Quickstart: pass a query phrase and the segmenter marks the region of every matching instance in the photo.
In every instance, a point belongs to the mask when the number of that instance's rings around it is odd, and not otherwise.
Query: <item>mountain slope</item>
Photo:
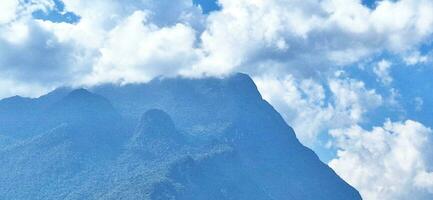
[[[237,74],[226,78],[186,79],[182,78],[156,79],[146,84],[117,85],[104,85],[85,90],[81,89],[55,95],[49,94],[41,98],[52,97],[50,101],[34,99],[0,101],[0,121],[6,118],[8,113],[26,113],[18,115],[8,121],[7,136],[15,139],[0,147],[0,176],[5,178],[0,181],[0,199],[186,199],[330,199],[334,200],[361,199],[357,191],[341,179],[310,150],[299,143],[293,131],[270,105],[262,99],[254,83],[247,75]],[[14,137],[13,132],[28,132]],[[22,119],[27,123],[16,123]]]

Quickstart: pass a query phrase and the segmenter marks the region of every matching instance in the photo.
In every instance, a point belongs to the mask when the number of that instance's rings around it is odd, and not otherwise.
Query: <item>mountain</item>
[[[45,112],[49,106],[58,101],[65,96],[72,90],[67,88],[59,88],[48,94],[35,99],[28,98],[17,96],[12,97],[0,100],[0,135],[3,134],[9,136],[13,138],[20,138],[20,139],[31,136],[44,130],[40,128],[41,123],[43,124],[40,119],[47,115]]]
[[[6,125],[0,131],[0,199],[189,199],[255,199],[260,200],[295,199],[361,199],[359,193],[339,177],[310,150],[298,141],[294,132],[274,109],[261,96],[251,78],[243,74],[235,74],[225,78],[188,79],[184,78],[155,79],[145,84],[113,85],[109,84],[85,89],[72,89],[62,88],[36,99],[17,97],[0,100],[0,123]]]

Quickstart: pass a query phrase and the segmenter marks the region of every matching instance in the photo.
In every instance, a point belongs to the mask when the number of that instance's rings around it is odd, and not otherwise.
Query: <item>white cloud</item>
[[[420,171],[416,176],[414,182],[415,180],[415,186],[419,188],[428,190],[429,192],[433,194],[433,172]]]
[[[311,79],[297,79],[290,75],[284,77],[279,79],[274,76],[265,76],[253,77],[264,98],[267,100],[279,110],[283,117],[295,130],[299,139],[305,144],[313,148],[316,144],[318,135],[326,133],[328,129],[346,127],[363,122],[365,115],[368,111],[381,105],[383,100],[381,96],[377,94],[375,90],[367,89],[362,81],[352,79],[340,76],[338,76],[328,79],[325,87],[318,82]],[[327,96],[325,90],[330,90]]]
[[[198,30],[202,28],[203,18],[199,9],[186,0],[178,0],[178,6],[170,6],[173,1],[64,1],[66,11],[71,11],[81,16],[77,24],[60,23],[31,19],[31,13],[36,10],[46,11],[53,8],[54,4],[51,0],[34,0],[18,3],[12,21],[0,25],[0,51],[3,55],[0,59],[1,78],[31,87],[32,84],[51,88],[61,85],[97,84],[108,81],[121,82],[147,81],[155,76],[180,74],[180,69],[190,67],[200,54],[199,50],[195,49]],[[31,88],[17,91],[18,94],[35,95]],[[40,93],[47,91],[38,87],[34,87]],[[169,15],[165,15],[167,8],[172,8]]]
[[[333,98],[336,107],[340,112],[345,113],[343,116],[349,116],[352,122],[361,122],[363,119],[363,115],[369,110],[377,107],[382,104],[382,97],[376,93],[376,91],[372,89],[367,89],[364,83],[361,81],[354,80],[354,79],[345,78],[343,79],[330,79],[329,84],[330,89],[333,94]],[[340,121],[348,121],[345,119],[340,117]]]
[[[0,8],[0,26],[6,24],[8,24],[12,22],[21,18],[29,18],[32,13],[33,12],[37,10],[46,11],[53,8],[54,6],[54,2],[50,0],[28,0],[24,1],[20,0],[2,0]]]
[[[294,129],[299,139],[305,144],[311,146],[316,142],[316,138],[320,131],[325,129],[329,124],[326,123],[334,117],[334,107],[325,105],[325,98],[324,89],[321,85],[310,79],[301,81],[295,79],[293,76],[289,75],[281,79],[276,79],[273,77],[254,77],[254,80],[262,94],[263,98],[268,101],[279,110],[283,117]]]
[[[416,97],[414,98],[415,110],[418,111],[422,111],[423,107],[424,101],[421,97]]]
[[[387,43],[386,44],[391,50],[398,51],[402,51],[411,49],[412,45],[420,42],[431,34],[432,30],[433,17],[432,12],[433,6],[433,2],[426,0],[403,0],[399,1],[383,1],[379,2],[377,8],[371,13],[371,20],[376,32],[380,34],[385,33]]]
[[[148,13],[147,19],[158,26],[171,26],[181,22],[192,26],[195,28],[200,28],[204,18],[199,8],[193,5],[192,1],[188,0],[161,0],[157,1],[153,0],[125,0],[121,1],[117,0],[96,0],[92,1],[80,0],[63,0],[65,6],[65,10],[75,13],[81,17],[80,23],[88,24],[95,28],[107,30],[111,30],[136,11],[144,11]]]
[[[0,6],[0,24],[9,22],[15,18],[15,14],[19,3],[18,0],[6,0],[2,1],[2,6]]]
[[[222,11],[213,12],[207,17],[200,13],[200,9],[187,0],[168,1],[136,0],[121,1],[113,0],[104,1],[64,0],[66,10],[81,16],[77,24],[55,23],[31,19],[30,13],[39,9],[46,10],[53,9],[53,2],[49,0],[33,0],[19,4],[15,16],[7,13],[8,23],[0,28],[18,31],[24,38],[27,34],[32,38],[28,40],[15,39],[22,42],[40,39],[40,43],[55,43],[66,48],[64,56],[75,59],[55,58],[53,60],[64,60],[64,63],[53,63],[59,66],[45,66],[56,68],[63,66],[65,71],[76,71],[85,72],[86,80],[65,79],[64,84],[98,83],[98,81],[144,81],[155,76],[178,73],[186,76],[219,75],[239,71],[246,72],[254,76],[263,73],[292,74],[297,77],[311,78],[320,74],[327,74],[381,51],[388,51],[404,55],[431,37],[433,20],[432,15],[433,3],[425,0],[380,1],[374,10],[369,9],[356,0],[343,1],[339,0],[309,0],[305,1],[295,0],[235,0],[221,0]],[[179,42],[174,45],[167,44],[167,55],[159,53],[155,57],[166,57],[167,62],[145,61],[142,57],[152,57],[150,51],[136,51],[143,48],[160,46],[161,40],[148,39],[163,32],[168,42]],[[113,37],[126,28],[140,32],[130,36],[139,42],[133,42],[123,38],[122,52],[110,48],[116,46]],[[136,13],[146,13],[142,23],[129,23]],[[47,33],[47,37],[35,38],[33,32],[42,29]],[[182,64],[167,71],[167,65],[174,65],[178,62]],[[15,48],[5,44],[2,48],[6,51]],[[177,34],[181,34],[183,42],[176,41]],[[6,40],[13,41],[16,37],[6,36]],[[131,62],[127,65],[120,63],[122,59]],[[122,58],[113,53],[124,53]],[[192,52],[186,56],[186,49]],[[112,76],[116,67],[116,77]],[[89,82],[89,76],[95,79]],[[136,70],[143,67],[147,70]],[[11,2],[11,7],[17,6]],[[122,74],[117,72],[122,68]],[[138,72],[142,78],[138,79]],[[34,27],[25,29],[30,25]]]
[[[71,43],[65,43],[59,40],[52,31],[40,25],[40,21],[21,19],[10,24],[0,27],[2,34],[0,34],[0,54],[2,55],[0,59],[0,78],[7,79],[16,82],[22,82],[18,85],[32,85],[30,83],[37,85],[44,85],[50,87],[77,81],[81,74],[89,71],[89,68],[83,68],[90,61],[87,59],[82,59],[75,56],[81,50]],[[40,89],[35,87],[34,89]]]
[[[85,78],[85,83],[92,84],[103,82],[143,82],[148,81],[152,78],[160,75],[173,76],[179,74],[179,70],[191,67],[196,60],[200,58],[200,52],[194,49],[195,39],[195,31],[189,26],[179,23],[169,27],[160,27],[148,21],[146,12],[136,11],[107,34],[107,38],[104,44],[99,50],[101,55],[95,63],[92,73]]]
[[[67,36],[64,40],[71,40],[79,44],[87,50],[93,51],[92,68],[90,73],[76,84],[98,84],[104,82],[145,82],[157,76],[171,76],[181,74],[182,70],[192,67],[200,56],[200,50],[196,48],[196,36],[203,27],[204,17],[198,7],[196,7],[189,0],[165,1],[72,1],[66,0],[65,5],[66,9],[80,15],[81,19],[77,25],[63,25],[68,27],[60,27],[56,24],[51,23],[50,27],[55,30],[59,38]],[[67,34],[71,29],[75,34]],[[85,37],[80,37],[81,33],[85,32]],[[87,45],[89,40],[92,45]],[[99,9],[105,12],[99,13]]]
[[[244,0],[232,1],[220,0],[223,10],[220,12],[215,12],[208,19],[208,27],[201,37],[203,42],[202,47],[208,56],[197,65],[192,73],[199,73],[222,74],[239,70],[251,73],[260,73],[264,69],[260,67],[265,63],[273,62],[279,64],[268,66],[269,70],[276,70],[271,68],[277,67],[278,71],[311,75],[319,71],[335,70],[335,67],[351,64],[379,52],[388,51],[402,56],[427,39],[431,38],[433,19],[428,11],[433,11],[433,3],[429,1],[422,1],[404,0],[395,2],[387,1],[381,1],[374,10],[369,9],[356,0],[345,1],[335,0],[317,1],[313,0],[305,1],[283,1],[279,0],[263,1],[250,1]],[[285,48],[281,48],[283,43]]]
[[[432,176],[433,163],[430,158],[433,156],[431,148],[433,144],[432,130],[415,121],[408,120],[404,122],[392,122],[388,121],[381,127],[375,127],[370,131],[365,130],[358,126],[354,126],[350,128],[332,130],[331,135],[335,138],[334,145],[339,148],[337,157],[329,162],[329,165],[345,180],[359,190],[364,199],[369,200],[373,200],[380,199],[385,200],[414,199],[431,199],[433,196],[432,189],[432,182],[428,178]]]
[[[373,71],[379,79],[383,84],[388,85],[393,81],[393,79],[390,74],[390,71],[392,63],[386,60],[381,60],[381,61],[377,63],[377,65],[373,67]]]
[[[430,59],[428,55],[422,55],[419,51],[415,51],[403,57],[403,59],[407,66],[408,65],[413,65],[421,63],[425,63],[429,61],[429,59]]]
[[[42,90],[43,93],[44,92],[48,92],[54,89],[46,86],[32,83],[28,83],[16,82],[12,80],[7,79],[7,77],[5,77],[1,76],[0,81],[0,96],[7,97],[15,96],[16,95],[21,93],[28,94],[28,96],[32,97],[36,97],[40,95]]]

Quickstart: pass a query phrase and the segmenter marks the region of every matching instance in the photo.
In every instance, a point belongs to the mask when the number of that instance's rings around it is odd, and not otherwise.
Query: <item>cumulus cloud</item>
[[[39,21],[29,21],[25,20],[12,23],[8,26],[1,27],[2,32],[0,35],[0,54],[2,55],[0,59],[0,69],[2,72],[1,76],[7,76],[18,81],[33,82],[39,82],[45,84],[61,83],[68,82],[73,79],[76,75],[80,75],[78,67],[83,66],[75,56],[78,50],[70,43],[64,43],[58,40],[50,30],[41,26]],[[85,71],[89,71],[89,69],[81,69]]]
[[[136,11],[124,21],[107,34],[107,39],[103,46],[99,49],[101,55],[94,66],[93,72],[84,80],[89,84],[96,84],[100,82],[115,82],[120,80],[127,82],[143,82],[148,81],[152,78],[160,75],[173,76],[180,74],[179,69],[185,69],[191,67],[200,57],[200,52],[194,48],[195,40],[195,31],[189,26],[179,23],[169,27],[159,27],[152,23],[148,22],[147,13],[140,11]]]
[[[0,8],[0,24],[3,23],[5,23],[11,21],[15,16],[16,10],[18,6],[18,0],[6,0],[2,2],[2,6]]]
[[[54,87],[47,87],[46,85],[42,85],[33,83],[29,83],[17,82],[14,80],[8,79],[4,77],[0,78],[0,96],[7,97],[16,96],[14,95],[21,94],[27,94],[30,96],[36,96],[40,95],[41,92],[48,92],[55,89]]]
[[[346,127],[359,123],[363,121],[367,112],[379,106],[383,103],[383,99],[381,95],[377,94],[375,90],[366,88],[365,84],[361,81],[349,78],[339,73],[334,77],[327,79],[324,85],[312,79],[301,79],[288,75],[281,79],[276,79],[275,76],[263,76],[253,77],[264,98],[277,108],[282,114],[285,119],[295,130],[298,136],[303,143],[309,146],[313,146],[317,140],[318,135],[326,133],[328,129]]]
[[[1,25],[3,30],[22,27],[21,35],[27,33],[31,38],[25,41],[48,45],[28,45],[34,48],[41,48],[43,53],[51,44],[58,48],[58,55],[50,55],[52,60],[64,61],[47,63],[40,58],[45,68],[62,69],[66,72],[77,71],[85,73],[82,80],[67,77],[60,71],[42,71],[40,83],[45,81],[45,72],[54,79],[63,80],[64,84],[97,84],[101,81],[118,81],[125,82],[145,81],[156,76],[179,74],[186,76],[222,75],[237,71],[242,71],[254,75],[271,72],[279,74],[291,74],[308,78],[319,76],[328,76],[343,66],[357,62],[366,57],[382,51],[388,51],[406,55],[431,36],[433,19],[432,15],[433,5],[431,1],[423,0],[379,1],[375,9],[370,9],[357,0],[342,1],[336,0],[316,1],[285,0],[255,1],[239,0],[235,1],[220,0],[221,10],[206,16],[189,0],[165,1],[137,1],[133,0],[123,1],[110,0],[104,1],[64,0],[64,12],[72,12],[80,17],[80,21],[74,24],[60,23],[31,19],[31,13],[36,10],[52,11],[54,4],[51,0],[41,0],[23,1],[7,0],[10,9],[1,18],[7,25]],[[24,68],[15,65],[27,66],[26,60],[15,59],[17,63],[1,63],[3,69],[8,68],[17,71]],[[3,44],[2,51],[23,52],[27,49]],[[122,37],[121,31],[132,30],[128,37]],[[125,44],[119,49],[115,41],[121,41]],[[4,40],[11,41],[16,37],[5,36]],[[151,38],[163,33],[165,38]],[[156,57],[156,60],[147,60],[143,57]],[[166,55],[156,49],[165,49]],[[137,72],[143,77],[138,79]],[[30,68],[39,68],[39,64]],[[38,37],[32,36],[42,32]]]
[[[414,51],[416,52],[412,52],[407,55],[403,57],[403,59],[407,66],[408,65],[413,65],[421,63],[425,63],[429,61],[430,60],[430,56],[428,55],[423,55],[418,51]]]
[[[320,71],[324,71],[356,62],[373,54],[383,51],[387,51],[402,55],[415,48],[422,42],[431,37],[433,18],[428,11],[433,10],[433,3],[429,1],[419,1],[405,0],[393,2],[389,1],[380,1],[374,10],[369,9],[356,0],[344,1],[335,0],[319,1],[310,0],[306,1],[253,1],[241,0],[235,1],[221,0],[222,10],[211,15],[208,19],[208,25],[201,37],[203,42],[202,47],[208,56],[194,68],[194,73],[226,73],[235,70],[241,70],[253,73],[259,73],[265,70],[277,70],[286,72],[311,75]]]
[[[276,79],[273,77],[254,77],[254,80],[262,94],[263,98],[268,101],[279,110],[283,117],[295,130],[299,139],[305,144],[310,146],[314,144],[317,136],[320,132],[330,125],[326,123],[334,117],[334,107],[325,104],[325,91],[322,85],[311,79],[303,80],[296,80],[292,75],[288,75],[281,79]],[[304,123],[307,118],[308,123]]]
[[[51,88],[62,85],[98,84],[104,82],[143,82],[157,76],[179,74],[180,69],[190,67],[200,54],[196,48],[196,36],[203,27],[204,18],[199,8],[193,5],[191,1],[181,0],[176,2],[178,6],[170,6],[173,1],[64,1],[65,7],[64,12],[73,12],[80,16],[80,21],[74,24],[62,22],[57,23],[46,20],[32,19],[32,13],[38,10],[43,12],[54,11],[54,2],[47,0],[33,0],[31,1],[12,1],[6,5],[14,8],[0,8],[12,10],[8,15],[1,18],[0,31],[0,51],[3,56],[0,61],[1,78],[25,85],[31,86],[31,83]],[[42,90],[36,86],[33,90],[39,90],[39,94],[46,90]],[[38,92],[24,93],[20,93],[26,95],[34,95]],[[33,91],[29,89],[19,91]]]
[[[53,1],[49,0],[25,0],[27,1],[19,0],[3,0],[1,5],[0,8],[0,26],[6,24],[10,23],[21,18],[29,18],[32,13],[37,10],[43,11],[45,12],[50,9],[53,9],[55,5]]]
[[[391,64],[392,63],[386,60],[381,60],[381,61],[377,63],[377,64],[373,69],[373,71],[382,83],[386,85],[389,85],[392,81],[393,80],[390,74]]]
[[[331,134],[335,139],[334,145],[339,148],[337,157],[329,162],[329,165],[344,179],[359,190],[364,199],[369,200],[384,199],[382,200],[417,199],[430,199],[433,197],[432,178],[433,164],[431,160],[432,154],[433,139],[432,130],[418,122],[409,120],[402,122],[394,122],[388,121],[381,127],[375,127],[370,131],[364,129],[356,125],[346,129],[340,129],[332,130]]]
[[[429,193],[433,193],[433,172],[420,171],[416,176],[414,182],[415,180],[415,186],[419,188],[427,190]]]

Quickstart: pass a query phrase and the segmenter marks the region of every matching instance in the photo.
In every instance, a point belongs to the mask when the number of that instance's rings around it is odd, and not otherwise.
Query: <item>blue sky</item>
[[[55,22],[78,23],[77,22],[79,21],[80,17],[71,12],[65,11],[64,6],[65,6],[63,2],[59,0],[55,0],[53,1],[54,5],[53,9],[47,10],[49,11],[37,10],[31,14],[33,15],[32,16],[37,19],[47,20]]]
[[[194,4],[199,5],[200,5],[203,10],[204,14],[205,12],[206,14],[220,9],[220,6],[219,6],[217,1],[213,0],[193,0]]]
[[[145,82],[160,76],[182,76],[196,78],[207,76],[221,77],[234,72],[245,72],[253,78],[264,98],[272,104],[295,130],[302,143],[311,148],[343,178],[358,189],[365,199],[425,199],[426,194],[433,193],[433,165],[432,136],[433,119],[432,76],[433,2],[428,0],[385,0],[381,1],[363,0],[224,0],[216,1],[206,0],[116,1],[34,0],[30,1],[4,0],[0,9],[0,98],[16,95],[36,97],[61,86],[85,87],[108,82],[118,83]],[[370,186],[371,181],[377,183],[381,190]],[[392,179],[404,176],[403,180]],[[389,176],[380,177],[381,173]]]
[[[33,17],[37,19],[49,20],[50,21],[57,22],[76,23],[79,21],[80,17],[71,12],[65,11],[64,8],[64,3],[60,0],[53,0],[54,6],[54,8],[47,11],[39,10],[36,11],[32,13]],[[200,6],[204,14],[209,14],[210,12],[219,10],[220,8],[217,1],[213,0],[193,0],[193,4],[196,6]]]

